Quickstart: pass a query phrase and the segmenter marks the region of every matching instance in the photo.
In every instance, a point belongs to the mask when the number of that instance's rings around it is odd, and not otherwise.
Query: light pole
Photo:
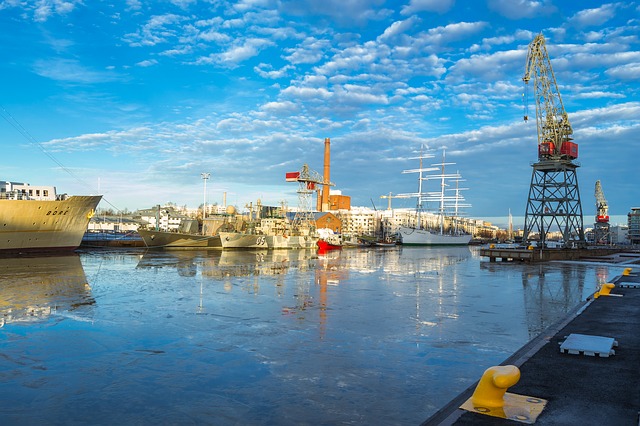
[[[204,189],[203,208],[203,220],[205,219],[206,215],[206,188],[207,180],[209,179],[210,175],[210,173],[201,173],[201,178],[203,179],[204,183]]]

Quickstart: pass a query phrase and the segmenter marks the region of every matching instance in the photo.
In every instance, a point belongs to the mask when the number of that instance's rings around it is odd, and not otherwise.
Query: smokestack
[[[321,207],[320,211],[325,212],[329,211],[329,193],[330,171],[330,138],[325,138],[324,155],[324,170],[322,196]]]

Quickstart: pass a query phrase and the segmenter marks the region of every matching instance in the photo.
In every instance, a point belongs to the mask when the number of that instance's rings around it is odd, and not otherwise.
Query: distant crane
[[[392,195],[391,191],[389,194],[390,195],[384,195],[380,196],[381,199],[384,198],[388,199],[388,205],[387,210],[392,210],[392,204],[391,200],[394,198],[411,198],[407,195]]]
[[[298,182],[298,209],[292,223],[294,229],[307,230],[311,233],[315,228],[315,218],[311,206],[314,192],[318,191],[321,185],[334,186],[332,182],[325,182],[323,178],[315,171],[309,168],[308,164],[303,164],[301,170],[296,172],[288,172],[285,176],[287,182]]]
[[[601,186],[600,180],[597,180],[595,184],[596,212],[594,227],[594,240],[596,244],[610,244],[610,228],[608,210],[608,204]]]
[[[524,234],[523,238],[526,242],[535,234],[539,235],[541,246],[545,245],[549,233],[556,230],[561,231],[564,247],[581,247],[586,244],[584,236],[583,217],[576,170],[580,166],[573,161],[578,157],[578,145],[572,141],[571,136],[573,132],[563,105],[547,51],[544,36],[540,34],[529,44],[523,80],[526,85],[533,79],[535,96],[538,145],[538,162],[534,163],[525,217]],[[525,122],[529,118],[525,113]]]

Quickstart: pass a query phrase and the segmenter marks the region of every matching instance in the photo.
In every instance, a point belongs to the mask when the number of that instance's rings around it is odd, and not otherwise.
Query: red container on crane
[[[576,143],[570,142],[567,141],[562,144],[561,149],[561,154],[564,155],[568,156],[572,160],[577,158],[578,156],[578,146]]]
[[[539,157],[545,157],[553,155],[555,151],[555,146],[553,142],[544,142],[539,144],[538,149],[539,153]]]

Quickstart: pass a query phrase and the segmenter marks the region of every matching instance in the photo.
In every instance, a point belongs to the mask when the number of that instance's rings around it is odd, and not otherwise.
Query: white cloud
[[[332,46],[330,41],[325,39],[318,39],[314,37],[308,37],[303,42],[292,48],[285,48],[284,52],[288,54],[283,57],[293,64],[313,64],[318,62],[323,58],[325,54],[331,50]]]
[[[273,42],[265,39],[253,38],[241,41],[241,44],[237,44],[226,51],[216,56],[220,63],[235,65],[248,59],[258,55],[258,53],[262,50],[275,44]]]
[[[264,78],[273,79],[277,79],[282,78],[286,76],[290,70],[294,69],[294,67],[289,65],[283,67],[277,70],[273,69],[272,65],[262,63],[255,67],[254,66],[254,71],[259,75]]]
[[[39,75],[50,79],[67,83],[84,84],[102,83],[106,82],[115,81],[121,79],[118,75],[110,71],[98,71],[82,65],[79,61],[71,59],[59,59],[45,59],[39,60],[34,63],[34,72]]]
[[[325,88],[317,88],[303,87],[289,86],[281,92],[282,95],[300,99],[310,99],[327,100],[331,97],[331,93]]]
[[[510,19],[515,19],[532,18],[551,15],[557,11],[557,8],[552,4],[551,0],[489,0],[488,3],[489,8]]]
[[[290,101],[285,101],[283,102],[269,102],[263,105],[260,109],[267,112],[278,115],[285,114],[294,114],[298,108],[297,104]]]
[[[382,35],[378,36],[377,40],[381,42],[385,42],[398,36],[399,35],[403,34],[410,29],[419,22],[419,18],[413,16],[408,19],[403,21],[397,21],[392,24],[384,31]]]
[[[616,66],[605,71],[608,76],[622,80],[638,82],[637,81],[640,74],[640,62],[631,62],[623,65]]]
[[[410,0],[409,5],[403,6],[401,10],[401,14],[405,15],[417,13],[422,12],[436,12],[441,14],[446,12],[450,10],[455,2],[455,0]]]
[[[622,98],[626,97],[623,94],[603,91],[585,91],[572,94],[572,99],[590,99],[611,98],[613,99],[618,98]]]
[[[136,65],[142,67],[148,67],[153,66],[158,64],[158,61],[154,59],[150,59],[152,60],[146,60],[138,62]]]
[[[613,3],[605,4],[598,8],[591,9],[587,9],[580,11],[570,18],[568,22],[579,27],[598,26],[603,24],[613,18],[616,14],[617,4]]]
[[[505,51],[499,51],[492,54],[475,54],[467,58],[463,58],[459,60],[452,66],[448,70],[446,80],[451,83],[458,83],[475,80],[492,81],[507,79],[511,80],[520,78],[524,74],[524,70],[526,54],[526,50],[507,50]]]
[[[153,46],[161,43],[165,43],[176,37],[178,28],[174,28],[174,25],[184,21],[187,18],[174,14],[165,14],[151,17],[138,31],[124,35],[124,39],[129,45],[134,47],[138,46]]]

